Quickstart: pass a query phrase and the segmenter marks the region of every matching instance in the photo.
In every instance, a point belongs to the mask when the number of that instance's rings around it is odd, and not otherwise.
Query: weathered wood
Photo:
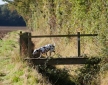
[[[41,35],[31,36],[31,38],[43,38],[46,37],[44,38],[53,37],[77,37],[79,35],[75,34],[71,34],[73,35]],[[99,34],[80,34],[80,36],[97,36]]]
[[[31,39],[30,36],[31,38],[31,33],[28,33],[28,56],[31,57]]]
[[[80,32],[78,32],[77,35],[78,35],[77,40],[77,42],[78,46],[77,44],[78,52],[78,57],[80,57]]]
[[[85,64],[89,63],[93,64],[91,63],[96,64],[100,62],[94,62],[96,61],[92,62],[91,61],[90,63],[89,58],[53,58],[49,59],[43,58],[36,59],[38,58],[25,58],[25,60],[31,61],[36,65],[45,65],[43,64],[52,65],[64,65],[77,64]],[[94,59],[93,57],[92,59]],[[88,61],[89,61],[89,62],[88,63]]]
[[[31,33],[27,32],[22,33],[22,31],[20,31],[20,43],[19,41],[20,47],[20,55],[22,56],[26,56],[24,57],[28,56],[31,57],[32,55],[33,49],[34,51],[34,43],[32,41],[30,37],[31,37]]]
[[[80,32],[76,33],[78,34],[68,35],[43,35],[31,36],[31,34],[28,34],[28,38],[27,36],[28,40],[28,49],[29,57],[31,57],[31,42],[30,44],[31,38],[42,38],[46,37],[44,38],[53,37],[77,37],[78,43],[78,57],[72,58],[49,58],[51,59],[47,58],[49,59],[43,58],[39,58],[41,59],[35,58],[25,58],[25,60],[30,61],[31,61],[36,65],[45,65],[43,64],[52,65],[63,65],[78,64],[89,64],[87,63],[91,64],[95,64],[99,63],[99,60],[96,60],[95,62],[95,58],[92,58],[92,61],[88,61],[91,59],[87,58],[81,58],[80,55],[80,37],[83,36],[96,36],[99,34],[80,34]]]
[[[20,52],[20,56],[22,56],[21,51],[22,50],[21,47],[22,38],[21,34],[22,36],[22,31],[20,31],[20,36],[19,40]]]
[[[80,37],[83,36],[97,36],[99,34],[80,34],[80,32],[76,33],[78,34],[65,35],[39,35],[28,37],[31,38],[43,38],[56,37],[77,37],[77,42],[78,52],[78,56],[79,58],[81,53],[80,46]]]
[[[28,51],[27,52],[28,49],[28,37],[27,39],[28,35],[28,32],[22,33],[21,31],[20,34],[20,55],[23,57],[27,56],[28,54],[27,55]]]

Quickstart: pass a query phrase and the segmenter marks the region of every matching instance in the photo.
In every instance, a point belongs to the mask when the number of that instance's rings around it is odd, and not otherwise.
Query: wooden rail
[[[72,35],[40,35],[34,36],[30,36],[30,38],[43,38],[46,37],[44,38],[55,37],[77,37],[79,35],[77,34],[72,34],[74,35],[70,34]],[[78,34],[81,36],[97,36],[99,34]],[[79,33],[79,32],[78,31],[78,33]]]
[[[50,58],[52,59],[41,58],[37,59],[39,58],[25,58],[25,60],[30,61],[31,61],[36,65],[45,65],[43,64],[52,65],[64,65],[77,64],[88,64],[86,63],[93,64],[98,64],[100,61],[100,59],[97,59],[97,60],[94,58],[88,59],[90,58]]]
[[[78,56],[79,58],[81,54],[80,45],[80,37],[85,36],[97,36],[99,34],[80,34],[80,32],[77,32],[77,34],[65,35],[41,35],[31,36],[31,32],[30,34],[29,32],[27,37],[29,38],[28,41],[28,43],[30,39],[33,38],[43,38],[56,37],[77,37],[77,48],[78,52]],[[28,53],[30,53],[31,49],[30,50],[29,48]],[[28,47],[30,47],[30,44],[28,44]],[[31,56],[31,54],[28,55]]]
[[[91,60],[89,58],[85,58],[81,57],[80,42],[80,37],[85,36],[96,36],[99,34],[80,34],[80,32],[77,32],[77,34],[65,35],[40,35],[32,36],[31,33],[28,33],[27,36],[23,36],[27,38],[28,43],[27,48],[28,46],[28,51],[27,51],[29,58],[25,58],[24,60],[31,61],[36,65],[45,65],[43,64],[52,65],[63,65],[78,64],[85,64],[90,63],[91,64],[95,64],[99,63],[99,60],[96,60],[95,62],[95,58],[92,58],[92,61],[88,61]],[[32,49],[31,44],[31,38],[49,38],[50,37],[77,37],[77,45],[78,49],[77,47],[78,55],[78,56],[74,58],[49,58],[51,59],[47,58],[49,59],[43,58],[31,58],[32,56],[32,52],[31,54],[32,50],[31,47]],[[22,33],[21,31],[20,34],[20,39],[24,40],[21,38]],[[21,49],[21,46],[20,47]]]

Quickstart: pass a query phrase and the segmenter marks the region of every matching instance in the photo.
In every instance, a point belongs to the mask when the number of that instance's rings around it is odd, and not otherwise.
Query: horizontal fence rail
[[[42,35],[30,36],[30,38],[37,38],[50,37],[77,37],[78,35],[79,34],[74,34],[72,35]],[[97,36],[99,34],[80,34],[80,36]]]
[[[77,37],[77,41],[78,41],[77,45],[78,49],[78,56],[79,58],[81,54],[80,53],[80,37],[85,36],[83,37],[88,36],[88,37],[91,36],[97,36],[99,34],[80,34],[80,32],[77,32],[77,34],[65,35],[41,35],[31,36],[31,35],[27,37],[30,38],[47,38],[51,37],[49,38],[53,37],[57,37],[55,38],[60,37]]]
[[[52,59],[41,58],[37,59],[39,58],[25,58],[26,59],[24,60],[31,61],[36,65],[45,65],[43,64],[52,65],[64,65],[77,64],[98,64],[100,61],[100,59],[99,59],[95,61],[95,58],[91,58],[92,61],[88,61],[91,59],[87,58],[50,58]]]

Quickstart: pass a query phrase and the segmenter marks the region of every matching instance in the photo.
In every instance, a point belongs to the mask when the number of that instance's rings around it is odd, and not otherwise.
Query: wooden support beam
[[[95,64],[99,63],[99,59],[98,61],[93,61],[94,59],[96,58],[92,58],[92,61],[90,61],[89,62],[89,58],[53,58],[49,59],[43,58],[38,59],[36,58],[25,58],[26,59],[24,60],[31,61],[36,65],[45,65],[43,64],[50,65],[64,65],[77,64],[85,64],[90,63],[91,64]]]
[[[75,34],[70,34],[72,35],[41,35],[31,36],[31,38],[43,38],[46,37],[44,38],[53,37],[77,37],[79,35]],[[97,36],[99,34],[80,34],[80,36]]]
[[[22,39],[22,31],[20,31],[20,36],[19,34],[20,38],[19,44],[20,48],[20,56],[22,56],[21,51],[22,51],[21,47]]]
[[[78,32],[77,35],[78,35],[77,38],[77,45],[78,53],[78,57],[80,57],[80,32]]]
[[[31,33],[28,33],[28,56],[31,57],[31,39],[30,36],[31,38]]]

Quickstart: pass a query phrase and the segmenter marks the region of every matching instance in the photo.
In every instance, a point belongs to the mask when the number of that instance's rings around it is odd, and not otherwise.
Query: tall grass
[[[100,71],[97,68],[96,70],[96,66],[90,66],[90,68],[87,67],[89,66],[76,65],[72,66],[74,65],[68,66],[69,65],[63,66],[57,66],[49,68],[49,67],[43,69],[43,68],[39,70],[40,69],[34,69],[34,67],[30,66],[29,65],[27,62],[24,62],[19,54],[19,44],[18,42],[19,38],[19,34],[18,36],[19,31],[15,32],[10,33],[4,37],[3,41],[0,41],[0,46],[2,45],[2,47],[0,47],[1,53],[0,54],[0,83],[1,81],[3,85],[46,85],[59,84],[63,83],[59,81],[63,81],[65,84],[69,84],[71,85],[73,81],[73,85],[75,84],[75,83],[80,85],[81,84],[80,79],[82,79],[85,85],[89,84],[90,85],[99,85],[97,84],[103,85],[107,85],[108,74],[107,71],[108,71],[107,66],[107,59],[106,57],[100,65],[101,66]],[[72,57],[69,55],[75,55],[76,51],[76,46],[74,46],[76,43],[72,41],[77,39],[75,39],[69,40],[73,42],[69,43],[63,42],[67,40],[67,39],[56,38],[48,39],[41,39],[37,38],[39,39],[33,39],[33,41],[35,44],[35,46],[36,48],[44,45],[45,44],[56,42],[56,51],[57,53],[52,57],[59,57],[57,56],[64,57]],[[91,73],[95,73],[96,71],[96,74],[94,75]],[[65,50],[62,49],[66,48],[65,49]],[[87,50],[88,52],[90,51],[88,50]],[[97,72],[98,71],[100,72]],[[77,80],[79,81],[76,81]],[[68,81],[70,82],[67,82]]]
[[[27,24],[29,28],[34,30],[35,32],[35,34],[71,34],[75,33],[79,31],[82,33],[86,34],[87,33],[96,33],[99,35],[96,37],[89,38],[89,37],[81,39],[81,54],[86,56],[98,56],[102,58],[104,57],[108,57],[108,42],[107,44],[108,36],[108,31],[107,27],[108,27],[107,23],[108,19],[107,14],[108,16],[108,1],[106,0],[50,0],[42,0],[38,1],[32,0],[23,0],[23,2],[15,2],[15,7],[19,14],[21,14],[26,21]],[[70,39],[65,38],[63,39],[56,39],[58,38],[52,39],[38,39],[34,40],[35,46],[37,48],[44,45],[45,44],[49,43],[53,43],[52,40],[56,43],[56,50],[57,54],[53,57],[61,56],[59,57],[64,57],[77,55],[76,51],[77,51],[76,43],[75,39],[70,38]],[[104,73],[105,68],[107,68],[107,62],[106,62],[101,65]],[[28,8],[25,10],[24,6]],[[89,75],[88,74],[86,78],[88,78]]]
[[[0,48],[0,53],[1,51],[0,56],[0,83],[4,85],[49,85],[51,84],[47,81],[45,81],[47,80],[41,77],[43,76],[36,71],[36,70],[31,67],[30,68],[27,62],[24,62],[19,54],[19,44],[18,42],[19,38],[19,34],[18,36],[19,31],[15,32],[12,32],[8,34],[4,37],[2,41],[0,41],[0,46],[3,46],[1,47]]]
[[[104,83],[108,81],[103,81],[102,77],[103,75],[102,76],[102,71],[99,70],[104,69],[106,68],[106,71],[108,71],[107,68],[107,57],[106,58],[102,57],[104,58],[101,57],[102,60],[106,60],[106,61],[103,61],[104,63],[101,62],[100,65],[90,65],[90,67],[87,67],[87,65],[76,65],[72,66],[74,65],[68,66],[69,65],[63,66],[64,65],[60,66],[56,66],[56,68],[63,69],[67,69],[67,70],[70,75],[74,75],[73,80],[75,80],[74,82],[76,82],[76,84],[81,85],[81,80],[83,83],[83,85],[105,85],[103,84],[107,85],[108,84]],[[35,45],[35,48],[37,48],[49,43],[54,43],[56,44],[55,51],[56,49],[56,54],[52,56],[55,58],[56,56],[56,58],[59,57],[72,57],[77,56],[77,39],[75,38],[69,38],[71,39],[65,38],[34,38],[36,39],[32,39]],[[93,41],[87,43],[86,42],[86,38],[85,41],[82,37],[81,40],[81,55],[84,55],[86,57],[93,57],[100,58],[99,53],[100,55],[101,48],[100,50],[99,46],[97,46],[95,42]],[[38,32],[33,32],[32,35],[41,34],[40,32],[36,33]],[[105,75],[105,80],[107,80],[108,78],[108,74],[106,77]],[[98,37],[94,37],[94,40],[97,38]],[[77,79],[79,80],[77,81],[76,81]],[[104,70],[103,73],[105,72]],[[92,44],[90,43],[92,42]],[[77,78],[79,77],[79,79]],[[42,33],[42,30],[41,31]],[[99,50],[96,50],[97,49]]]

